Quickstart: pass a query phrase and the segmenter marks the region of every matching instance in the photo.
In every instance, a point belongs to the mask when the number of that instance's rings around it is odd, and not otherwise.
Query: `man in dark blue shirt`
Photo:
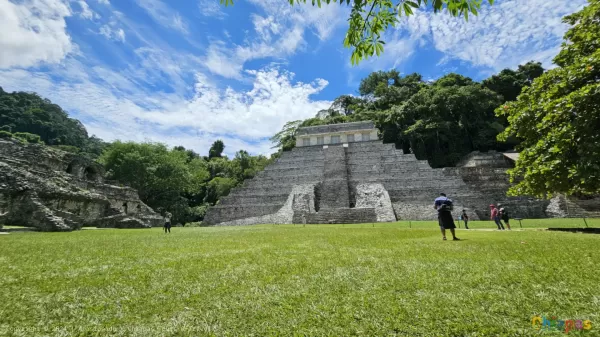
[[[438,214],[438,220],[441,231],[443,236],[443,240],[446,240],[446,229],[450,229],[454,241],[461,240],[455,236],[455,230],[456,227],[451,213],[452,209],[452,200],[446,197],[446,193],[440,193],[439,197],[435,199],[433,208],[437,210]]]

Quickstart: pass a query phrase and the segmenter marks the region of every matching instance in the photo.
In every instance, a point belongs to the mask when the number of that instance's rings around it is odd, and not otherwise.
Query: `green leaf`
[[[416,3],[412,1],[406,1],[405,3],[413,7],[414,8],[419,8],[419,5]]]

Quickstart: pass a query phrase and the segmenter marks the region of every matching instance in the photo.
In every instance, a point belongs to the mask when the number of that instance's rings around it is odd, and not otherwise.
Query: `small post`
[[[412,228],[412,225],[410,219],[409,222],[409,228]]]
[[[588,224],[586,218],[587,217],[583,217],[584,223],[585,221],[586,228],[588,228]]]
[[[515,220],[518,220],[520,224],[520,228],[522,229],[523,228],[522,225],[522,221],[521,223],[522,219],[523,218],[515,218]]]
[[[372,223],[372,227],[374,228],[374,223]]]

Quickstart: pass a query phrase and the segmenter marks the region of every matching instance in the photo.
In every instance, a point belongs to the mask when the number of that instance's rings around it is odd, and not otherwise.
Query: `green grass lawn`
[[[0,236],[0,336],[39,336],[201,336],[205,335],[258,336],[270,335],[345,336],[353,335],[374,336],[515,336],[540,335],[530,326],[533,315],[557,316],[562,319],[590,319],[593,325],[585,336],[600,336],[600,236],[535,230],[515,231],[458,231],[461,242],[443,241],[432,223],[423,222],[410,229],[404,223],[367,225],[254,226],[227,228],[173,228],[172,234],[164,235],[159,228],[144,230],[86,230],[69,233],[16,233]],[[558,332],[549,332],[542,335],[565,335]]]

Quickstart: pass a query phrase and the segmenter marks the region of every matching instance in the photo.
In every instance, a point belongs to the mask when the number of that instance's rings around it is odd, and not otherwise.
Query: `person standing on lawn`
[[[495,205],[491,204],[490,206],[491,212],[491,220],[493,220],[497,226],[497,229],[500,230],[505,230],[505,229],[501,221],[500,220],[499,210],[497,209]]]
[[[454,241],[461,240],[455,236],[455,230],[456,227],[451,213],[453,206],[452,200],[446,197],[446,193],[440,193],[439,197],[435,199],[433,207],[437,210],[438,214],[438,221],[442,235],[443,235],[443,240],[447,240],[446,237],[446,229],[450,229]]]
[[[465,209],[463,209],[462,212],[461,217],[464,222],[466,230],[467,229],[469,229],[468,226],[469,217],[468,216]]]
[[[504,207],[502,205],[498,204],[499,212],[499,216],[502,221],[504,221],[505,224],[509,231],[511,228],[509,222],[509,217],[508,210]]]
[[[171,213],[167,212],[166,211],[164,218],[164,232],[167,233],[167,232],[170,233],[171,227],[171,217],[172,217]]]

